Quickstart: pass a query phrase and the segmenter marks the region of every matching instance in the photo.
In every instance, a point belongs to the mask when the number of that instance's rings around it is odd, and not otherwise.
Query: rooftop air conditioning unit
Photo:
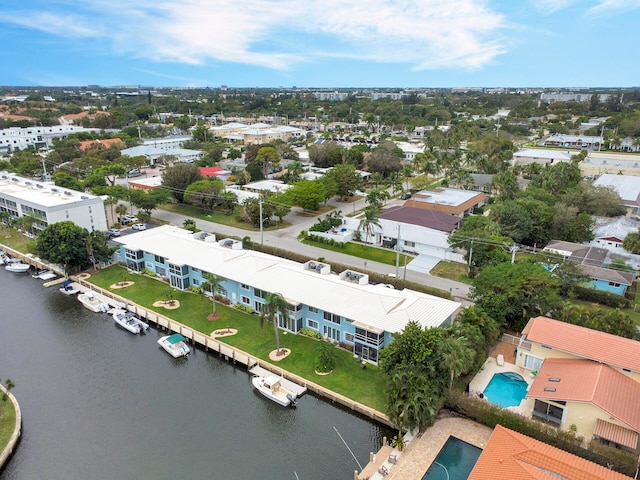
[[[57,193],[59,190],[56,188],[51,188],[51,192]]]
[[[316,271],[320,272],[324,266],[321,262],[320,264],[317,264],[315,268],[316,270]]]
[[[314,262],[310,262],[308,265],[310,269],[316,269],[316,264]]]
[[[43,185],[39,184],[36,184],[37,188],[43,188]]]
[[[71,196],[73,194],[69,191],[64,191],[64,194],[67,195]]]
[[[81,199],[86,200],[87,200],[90,198],[86,196],[81,196]]]

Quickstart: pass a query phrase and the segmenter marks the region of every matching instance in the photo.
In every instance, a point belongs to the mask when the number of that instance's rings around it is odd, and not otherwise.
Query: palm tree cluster
[[[470,306],[453,324],[443,328],[422,329],[416,322],[409,322],[402,332],[394,337],[394,341],[380,352],[380,366],[387,379],[387,413],[392,421],[401,428],[409,430],[425,427],[431,422],[442,403],[445,392],[452,390],[457,379],[473,371],[483,362],[486,356],[486,348],[495,341],[500,333],[498,324],[487,316]]]

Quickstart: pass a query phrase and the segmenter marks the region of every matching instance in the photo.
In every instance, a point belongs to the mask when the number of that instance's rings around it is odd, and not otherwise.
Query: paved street
[[[366,272],[370,271],[385,274],[395,274],[397,267],[355,257],[337,252],[306,245],[298,241],[297,236],[300,231],[306,230],[316,222],[317,217],[310,217],[299,215],[300,209],[294,209],[284,220],[292,224],[289,227],[273,231],[264,231],[261,239],[261,232],[248,231],[198,219],[196,221],[197,227],[202,230],[242,238],[249,236],[253,242],[266,244],[298,253],[313,258],[324,257],[328,263],[333,262],[351,266],[358,271]],[[450,291],[455,300],[462,302],[464,307],[470,305],[469,294],[469,286],[462,283],[406,269],[401,266],[399,270],[400,277],[410,281],[441,289]],[[154,210],[152,217],[181,226],[184,220],[190,217],[162,210]],[[329,202],[345,214],[360,210],[365,206],[365,199],[350,203],[345,203],[333,201]],[[403,203],[399,199],[388,202],[386,206]]]

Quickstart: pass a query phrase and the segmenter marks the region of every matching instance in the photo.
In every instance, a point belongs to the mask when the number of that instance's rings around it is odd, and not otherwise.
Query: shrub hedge
[[[597,303],[614,308],[618,308],[622,309],[629,308],[630,304],[629,300],[621,296],[606,292],[600,291],[594,289],[577,286],[573,288],[575,297],[581,300]]]

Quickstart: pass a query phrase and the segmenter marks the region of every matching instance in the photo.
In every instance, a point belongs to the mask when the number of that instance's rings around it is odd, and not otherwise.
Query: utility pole
[[[260,226],[260,243],[263,244],[263,209],[262,207],[263,201],[262,197],[260,197],[259,202]]]
[[[395,278],[399,278],[399,266],[400,246],[400,224],[397,225],[398,230],[396,246],[396,271]]]
[[[470,273],[472,263],[473,245],[473,240],[472,238],[469,252],[468,269],[468,276]]]
[[[42,177],[44,181],[47,181],[48,179],[45,160],[44,155],[40,154],[41,161],[42,163],[43,173],[43,177]]]

